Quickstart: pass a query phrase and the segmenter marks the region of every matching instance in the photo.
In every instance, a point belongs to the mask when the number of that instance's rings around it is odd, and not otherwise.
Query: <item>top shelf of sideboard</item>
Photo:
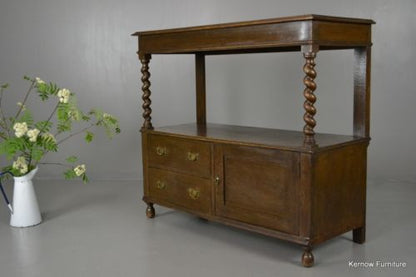
[[[220,24],[181,28],[141,32],[137,32],[132,35],[139,37],[139,54],[170,54],[181,53],[190,54],[194,53],[217,54],[263,52],[298,51],[302,45],[318,45],[321,50],[340,49],[348,49],[367,46],[371,45],[371,25],[375,21],[364,19],[313,15],[307,15],[277,18],[271,19]]]

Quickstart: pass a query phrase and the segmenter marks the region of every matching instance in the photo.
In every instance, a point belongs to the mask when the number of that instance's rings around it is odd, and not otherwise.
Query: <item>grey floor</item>
[[[363,245],[352,244],[350,232],[321,245],[314,250],[315,267],[307,269],[300,266],[301,249],[297,245],[204,221],[190,215],[156,206],[157,217],[151,221],[144,216],[145,205],[138,200],[139,191],[137,182],[92,182],[87,185],[62,181],[45,181],[37,180],[35,185],[44,219],[43,223],[35,227],[21,229],[9,227],[7,209],[0,205],[0,276],[17,277],[33,276],[52,277],[77,276],[199,276],[352,276],[416,276],[416,244],[415,240],[416,222],[416,184],[391,181],[369,181],[367,216],[367,242]],[[407,262],[406,268],[353,268],[348,265],[349,261],[364,262],[374,262],[378,260],[384,262]],[[9,183],[7,190],[12,190]]]

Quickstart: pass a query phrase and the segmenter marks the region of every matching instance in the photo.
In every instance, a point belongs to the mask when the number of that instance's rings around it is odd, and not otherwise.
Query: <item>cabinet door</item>
[[[216,145],[215,152],[215,170],[217,181],[215,207],[216,215],[259,226],[270,228],[292,234],[298,234],[298,213],[299,197],[298,193],[299,173],[299,154],[295,152],[229,145]]]

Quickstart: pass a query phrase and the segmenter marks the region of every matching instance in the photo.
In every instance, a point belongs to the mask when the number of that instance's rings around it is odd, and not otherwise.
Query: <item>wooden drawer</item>
[[[206,213],[210,213],[211,197],[210,180],[187,175],[180,174],[165,170],[149,168],[149,178],[148,180],[150,197],[168,202],[177,206],[183,207],[191,210]]]
[[[211,174],[211,147],[209,143],[201,142],[193,140],[183,139],[160,135],[150,135],[149,138],[150,146],[148,151],[149,161],[149,166],[164,169],[166,169],[205,178],[210,178]]]

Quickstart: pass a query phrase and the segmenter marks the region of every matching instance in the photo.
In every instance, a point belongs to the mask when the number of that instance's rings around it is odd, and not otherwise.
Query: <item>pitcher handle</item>
[[[0,175],[0,189],[3,195],[5,201],[11,213],[12,214],[13,214],[13,210],[12,205],[11,205],[5,192],[2,184],[1,179],[3,175],[10,174],[11,176],[15,176],[9,171],[4,171],[6,172],[1,172]]]

